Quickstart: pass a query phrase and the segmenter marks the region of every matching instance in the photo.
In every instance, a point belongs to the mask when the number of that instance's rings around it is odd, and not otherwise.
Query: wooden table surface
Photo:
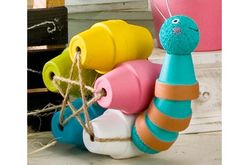
[[[204,100],[200,99],[194,100],[192,105],[193,115],[190,125],[185,131],[181,132],[177,140],[169,150],[153,155],[145,155],[134,158],[122,160],[115,160],[110,157],[91,153],[87,151],[80,151],[79,149],[72,146],[57,143],[53,146],[40,152],[28,156],[28,164],[31,165],[91,165],[104,165],[108,164],[117,165],[133,165],[131,164],[140,165],[144,164],[151,165],[195,165],[221,165],[221,85],[221,51],[215,51],[217,52],[193,53],[193,59],[197,78],[201,86],[209,93],[209,97]],[[28,153],[29,153],[47,144],[52,140],[52,136],[50,132],[42,132],[40,133],[32,133],[28,134]],[[150,59],[153,62],[162,63],[164,55],[164,51],[159,49],[154,49],[153,53]]]
[[[28,156],[28,164],[31,165],[107,165],[133,165],[144,165],[142,164],[151,165],[203,165],[221,165],[221,132],[219,131],[217,132],[194,134],[184,134],[180,135],[176,142],[169,150],[153,155],[145,155],[134,158],[122,160],[115,160],[108,156],[93,154],[87,151],[82,151],[75,147],[58,143],[51,147],[47,149],[37,153]],[[28,140],[28,153],[36,149],[41,147],[39,142],[43,144],[47,144],[52,138],[50,133],[40,133],[31,135]]]

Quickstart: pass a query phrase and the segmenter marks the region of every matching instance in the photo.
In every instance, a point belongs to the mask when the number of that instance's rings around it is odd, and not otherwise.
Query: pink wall
[[[170,10],[173,16],[174,15],[186,15],[190,17],[195,20],[199,27],[200,31],[200,41],[198,46],[195,51],[204,51],[221,50],[222,46],[222,42],[221,44],[222,38],[222,16],[221,18],[222,12],[222,0],[170,0],[168,1]],[[154,6],[158,6],[158,7],[162,12],[167,19],[169,16],[168,11],[166,5],[166,0],[150,0],[156,35],[158,46],[160,46],[158,36],[160,27],[162,24],[164,20],[163,19],[159,13],[155,8]]]

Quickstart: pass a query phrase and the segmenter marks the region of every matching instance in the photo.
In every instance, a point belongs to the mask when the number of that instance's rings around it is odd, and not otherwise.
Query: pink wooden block
[[[147,60],[137,60],[133,61],[126,62],[121,64],[111,71],[104,75],[98,78],[95,83],[95,89],[98,91],[104,88],[106,92],[106,96],[102,97],[101,99],[97,101],[99,105],[105,108],[111,108],[118,109],[127,114],[132,114],[140,112],[144,110],[149,104],[151,100],[154,95],[154,90],[156,78],[159,77],[161,66],[160,64],[154,64]]]

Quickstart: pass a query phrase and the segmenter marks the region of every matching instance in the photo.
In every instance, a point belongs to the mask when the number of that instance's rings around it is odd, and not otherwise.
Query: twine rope
[[[74,80],[71,80],[67,78],[61,77],[55,75],[54,78],[56,81],[59,81],[74,85],[80,86],[80,83]],[[91,87],[87,85],[84,85],[85,88],[93,93],[95,92],[94,88]]]
[[[83,111],[83,107],[82,107],[79,109],[74,113],[68,117],[64,120],[63,125],[64,125],[72,118],[79,114]],[[100,96],[102,95],[98,95],[92,99],[88,101],[87,105],[89,106],[93,104],[102,97]]]
[[[63,125],[64,116],[66,103],[67,101],[69,96],[69,92],[72,86],[72,84],[67,84],[66,92],[62,103],[62,108],[60,112],[60,121],[59,121],[61,125],[62,127]],[[76,53],[76,54],[73,61],[70,71],[69,75],[69,79],[72,79],[72,77],[75,65],[77,61],[77,57],[78,53]]]
[[[54,110],[54,111],[59,108],[61,108],[61,105],[51,105],[53,106],[49,106],[42,109],[33,110],[32,112],[27,113],[27,116],[35,116],[41,114],[41,113],[50,112]]]
[[[61,78],[57,76],[56,78],[54,75],[53,80],[53,82],[54,86],[58,89],[59,93],[64,97],[62,104],[62,108],[60,114],[60,125],[63,126],[68,122],[71,118],[76,117],[77,120],[80,124],[90,136],[92,139],[94,136],[94,135],[90,121],[89,115],[87,111],[89,105],[91,105],[96,102],[96,101],[102,97],[102,93],[98,94],[92,99],[87,103],[87,101],[85,95],[84,85],[82,75],[82,70],[80,65],[80,62],[78,62],[78,66],[79,82],[74,83],[76,82],[73,80],[71,80],[73,73],[75,64],[76,64],[80,57],[80,55],[79,57],[80,52],[76,52],[70,71],[70,74],[68,79]],[[72,86],[72,85],[76,85],[80,86],[81,93],[83,104],[83,105],[80,109],[76,111],[76,108],[72,105],[68,99],[69,93]],[[72,82],[73,83],[68,83],[68,85],[66,89],[66,93],[64,94],[62,89],[60,87],[56,82],[58,80],[62,80],[60,79],[65,80],[68,82]],[[66,103],[68,104],[72,112],[72,116],[71,114],[67,119],[64,120],[65,107]],[[86,123],[88,123],[88,125],[87,127],[78,114],[79,114],[83,111],[84,112]],[[96,91],[91,87],[90,87],[91,91]]]
[[[101,91],[97,91],[93,88],[84,84],[82,74],[82,67],[80,61],[80,51],[77,51],[74,58],[70,71],[69,78],[67,78],[56,76],[53,77],[53,83],[54,85],[62,96],[64,98],[62,103],[62,107],[60,115],[60,122],[61,126],[65,126],[74,116],[83,128],[89,135],[91,140],[93,141],[102,142],[129,141],[131,140],[131,137],[124,137],[104,138],[100,138],[95,136],[92,126],[90,118],[88,112],[88,107],[95,103],[95,102],[107,94],[102,89]],[[70,90],[73,85],[79,86],[80,87],[81,97],[83,104],[78,110],[73,106],[68,98]],[[69,106],[72,113],[70,116],[65,119],[64,119],[63,115],[64,116],[66,104]],[[73,71],[74,71],[75,64],[77,64],[78,72],[78,81],[72,80]],[[66,90],[65,95],[61,87],[56,83],[59,81],[65,82],[68,84]],[[88,101],[85,94],[87,89],[88,90],[94,93],[94,97],[89,100]],[[80,114],[82,112],[83,112],[85,117],[85,122],[81,119]]]
[[[88,132],[90,136],[90,138],[93,138],[94,136],[94,134],[92,126],[90,122],[90,118],[88,113],[88,109],[87,100],[85,96],[85,89],[83,81],[82,73],[81,64],[80,62],[81,56],[77,56],[78,62],[78,72],[80,87],[81,92],[81,96],[83,103],[83,107],[82,105],[83,109],[82,107],[85,116],[85,120],[88,126]],[[78,53],[79,52],[75,53],[78,54]]]
[[[118,142],[127,141],[131,141],[131,137],[122,137],[124,138],[120,137],[108,138],[102,138],[94,137],[94,141],[99,142],[115,142],[120,141]]]
[[[54,85],[58,90],[61,95],[64,99],[63,100],[62,105],[57,105],[50,107],[46,107],[41,110],[36,110],[26,114],[29,116],[33,115],[37,115],[44,112],[48,112],[54,110],[58,108],[61,108],[59,121],[61,125],[62,126],[66,125],[74,116],[85,131],[90,135],[90,139],[93,141],[100,142],[118,142],[131,141],[131,137],[120,137],[106,138],[102,138],[96,137],[93,130],[88,112],[88,107],[107,94],[105,92],[104,90],[99,91],[95,91],[95,89],[89,86],[86,86],[83,82],[82,71],[80,63],[80,55],[79,57],[80,52],[76,52],[76,54],[71,67],[70,71],[69,78],[54,76],[52,81]],[[81,86],[80,87],[83,104],[84,105],[77,110],[72,104],[69,99],[69,94],[70,90],[73,85]],[[27,154],[30,155],[37,153],[55,145],[57,142],[55,138],[54,140],[50,142],[46,145]],[[77,65],[79,77],[79,82],[72,80],[73,73],[75,65],[79,60],[79,64]],[[68,84],[66,90],[65,95],[62,89],[57,83],[58,81],[62,81],[67,83]],[[70,116],[65,119],[64,120],[65,106],[69,106],[72,113]],[[92,99],[88,100],[86,98],[85,93],[85,89],[90,91],[94,93],[94,97]],[[80,116],[80,112],[84,112],[86,123],[84,123]]]
[[[50,147],[55,145],[57,142],[58,141],[54,140],[53,141],[48,143],[48,144],[44,146],[29,153],[27,154],[30,155],[37,153],[46,149]]]
[[[67,119],[69,118],[71,119],[72,117],[70,116],[76,117],[77,120],[83,128],[84,129],[87,131],[88,131],[87,128],[79,116],[76,115],[79,114],[82,110],[77,112],[76,114],[76,108],[69,102],[71,101],[67,101],[68,104],[71,110],[72,111],[72,115],[70,115]],[[63,97],[65,98],[65,96],[61,88],[57,84],[53,78],[54,87],[55,86],[58,90],[59,92],[62,96]],[[61,127],[62,126],[63,126],[70,120],[66,120],[62,121]],[[62,114],[61,112],[60,115]]]

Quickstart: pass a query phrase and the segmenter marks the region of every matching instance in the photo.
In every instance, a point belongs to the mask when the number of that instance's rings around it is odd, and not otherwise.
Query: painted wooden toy
[[[153,41],[151,33],[147,29],[143,27],[129,24],[122,20],[109,20],[94,24],[91,28],[85,31],[74,36],[71,40],[69,46],[69,50],[71,59],[75,59],[74,58],[76,51],[80,51],[81,59],[81,65],[85,68],[93,69],[100,73],[105,73],[113,69],[116,65],[121,63],[127,61],[138,59],[147,59],[150,55],[152,51],[153,47]]]
[[[159,76],[161,68],[161,64],[154,64],[147,60],[136,60],[132,61],[124,62],[111,71],[100,77],[96,81],[94,86],[95,90],[99,91],[103,89],[106,93],[106,95],[97,101],[99,105],[105,108],[119,109],[126,114],[134,114],[145,110],[148,106],[154,95],[155,81]]]
[[[83,139],[82,136],[83,129],[81,125],[77,120],[75,117],[74,117],[67,122],[63,127],[60,124],[60,112],[55,112],[51,121],[51,127],[52,133],[54,137],[58,142],[68,144],[72,144],[77,146],[81,149],[86,149],[86,147],[84,145]],[[105,110],[105,109],[101,107],[97,104],[93,104],[88,108],[88,112],[91,119],[93,119],[103,114]],[[72,102],[72,105],[77,109],[78,109],[82,106],[82,102],[81,98],[78,98]],[[68,107],[65,109],[64,118],[65,119],[71,115],[72,113],[70,108]],[[83,121],[85,121],[85,118],[83,112],[79,114],[81,115],[80,116]]]
[[[199,86],[195,76],[194,68],[191,53],[197,47],[199,40],[199,29],[195,22],[189,17],[181,15],[173,16],[165,20],[160,30],[159,36],[161,44],[166,51],[166,53],[160,75],[159,79],[157,79],[155,89],[155,96],[148,109],[137,117],[134,127],[132,129],[132,139],[137,148],[144,153],[153,154],[166,150],[174,143],[178,136],[178,132],[187,128],[190,122],[192,112],[191,109],[191,100],[196,99],[199,94]]]

